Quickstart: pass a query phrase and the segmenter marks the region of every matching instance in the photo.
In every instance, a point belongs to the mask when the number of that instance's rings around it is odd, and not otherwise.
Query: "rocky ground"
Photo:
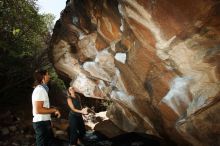
[[[1,122],[0,130],[1,134],[0,139],[0,145],[3,146],[34,146],[34,140],[35,142],[34,136],[34,132],[31,123],[27,123],[27,121],[22,121],[22,118],[21,118],[10,111],[9,111],[2,115],[1,114],[1,119],[0,124]],[[110,139],[97,132],[89,130],[88,132],[87,130],[86,136],[84,140],[84,145],[87,146],[145,146],[150,145],[155,146],[160,145],[159,141],[155,139],[148,137],[146,136],[148,135],[143,135],[135,133],[130,133],[118,136]],[[64,133],[58,131],[59,134],[64,134],[63,138],[58,136],[58,140],[62,141],[62,146],[68,146],[68,141],[64,138],[66,138]]]
[[[32,121],[31,107],[20,107],[3,109],[1,106],[0,123],[0,146],[34,146],[35,144],[34,131],[32,127],[32,124],[31,119]],[[152,146],[158,146],[162,144],[161,141],[159,141],[153,137],[147,135],[135,133],[129,133],[120,135],[112,138],[108,138],[102,134],[96,131],[92,130],[88,130],[85,137],[84,141],[84,145],[87,146]],[[56,136],[57,140],[61,141],[61,146],[68,146],[68,141],[67,130],[66,132],[67,127],[66,123],[69,122],[65,119],[54,119],[53,122],[54,124],[54,128],[53,128],[55,136]],[[110,127],[106,127],[106,129],[108,128]]]
[[[3,146],[29,146],[34,145],[34,132],[32,126],[31,119],[29,118],[24,120],[24,118],[28,116],[28,114],[22,111],[16,112],[10,110],[4,111],[3,109],[3,113],[0,116],[0,145]]]

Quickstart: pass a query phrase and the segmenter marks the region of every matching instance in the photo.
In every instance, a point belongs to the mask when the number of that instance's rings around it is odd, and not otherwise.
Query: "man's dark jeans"
[[[35,131],[36,137],[36,146],[57,146],[57,143],[55,141],[52,130],[51,123],[50,121],[41,121],[39,122],[35,122],[33,123],[33,127]]]

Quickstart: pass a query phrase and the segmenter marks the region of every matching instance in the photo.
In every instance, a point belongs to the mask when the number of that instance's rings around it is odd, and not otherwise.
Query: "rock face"
[[[70,85],[76,88],[87,97],[99,98],[112,101],[107,114],[110,120],[124,131],[131,132],[142,132],[158,136],[163,138],[169,142],[173,141],[179,145],[188,145],[211,146],[220,145],[220,120],[219,116],[220,110],[219,105],[220,85],[220,1],[212,0],[207,0],[203,1],[199,0],[168,0],[164,1],[148,0],[68,0],[66,7],[61,13],[61,17],[56,23],[51,41],[50,52],[51,61],[59,74],[67,79],[71,80]]]

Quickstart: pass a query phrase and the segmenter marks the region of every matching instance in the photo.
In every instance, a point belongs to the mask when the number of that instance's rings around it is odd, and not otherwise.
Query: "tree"
[[[49,66],[49,62],[47,58],[47,43],[49,39],[50,39],[54,16],[50,14],[44,14],[42,15],[38,13],[38,8],[36,4],[36,0],[0,0],[0,78],[1,82],[0,87],[0,101],[7,101],[11,97],[15,97],[14,93],[19,94],[18,96],[24,96],[32,91],[31,85],[33,81],[32,80],[32,75],[35,69],[43,65],[45,66]]]

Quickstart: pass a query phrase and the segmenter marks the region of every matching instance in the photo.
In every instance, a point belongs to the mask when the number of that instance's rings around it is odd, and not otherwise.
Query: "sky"
[[[38,0],[37,3],[40,9],[39,8],[40,13],[50,13],[54,15],[55,15],[56,18],[55,18],[54,22],[60,18],[60,12],[64,9],[66,4],[66,0]]]

